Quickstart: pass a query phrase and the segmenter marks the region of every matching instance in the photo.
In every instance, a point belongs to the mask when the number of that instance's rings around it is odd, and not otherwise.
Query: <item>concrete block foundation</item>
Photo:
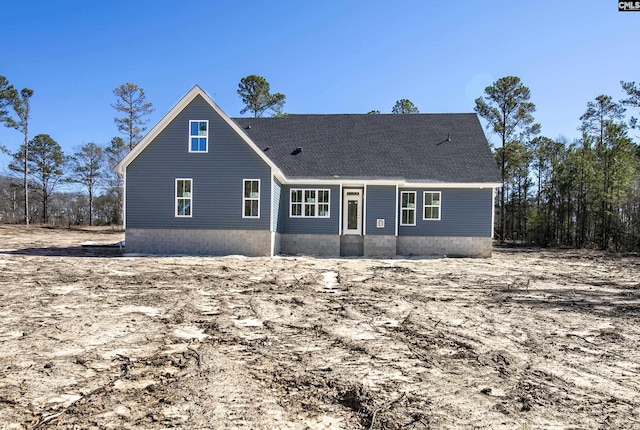
[[[135,229],[127,229],[125,233],[126,253],[133,253],[169,255],[181,254],[192,255],[225,255],[272,256],[272,235],[270,231],[256,230],[217,230],[195,229]]]
[[[336,235],[299,234],[280,234],[280,252],[284,254],[296,255],[297,254],[327,256],[340,256],[340,236]]]
[[[340,256],[351,257],[358,257],[364,255],[364,237],[360,235],[341,235],[340,238]]]
[[[366,257],[390,257],[396,255],[397,249],[396,236],[390,235],[368,235],[364,237],[364,251],[363,255]]]
[[[292,255],[343,256],[386,257],[401,256],[420,256],[439,255],[473,257],[490,257],[492,252],[492,239],[487,237],[453,237],[449,236],[435,237],[376,235],[356,236],[357,243],[347,239],[354,239],[346,236],[307,234],[284,234],[261,230],[217,230],[195,229],[127,229],[125,235],[127,253],[171,255],[179,254],[194,255],[223,255],[272,256],[280,253]]]
[[[396,254],[410,256],[435,255],[459,256],[468,257],[491,257],[492,249],[492,240],[488,237],[466,237],[436,236],[427,237],[417,236],[398,236],[397,241]]]

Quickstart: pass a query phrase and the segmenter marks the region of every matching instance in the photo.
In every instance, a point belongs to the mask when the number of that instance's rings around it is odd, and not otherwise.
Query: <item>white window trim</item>
[[[399,234],[399,223],[401,219],[399,219],[399,211],[395,211],[395,220],[394,218],[395,234],[396,238]],[[395,187],[395,206],[393,207],[398,208],[399,206],[399,187],[397,184]]]
[[[325,219],[330,218],[331,210],[331,190],[327,188],[291,188],[289,191],[289,218],[323,218]],[[312,203],[307,203],[304,198],[305,191],[315,191],[316,195],[316,201]],[[301,202],[292,202],[291,197],[292,192],[302,191],[303,198]],[[318,192],[324,192],[328,192],[328,201],[325,203],[318,203]],[[292,210],[293,204],[301,204],[301,215],[293,215]],[[318,207],[320,204],[327,205],[327,215],[320,216]],[[317,215],[309,216],[305,215],[306,211],[306,207],[311,205],[315,207],[314,213]]]
[[[291,197],[294,192],[296,192],[300,191],[302,194],[302,199],[304,199],[304,190],[302,189],[290,189],[289,192],[289,217],[292,218],[300,218],[304,217],[304,204],[302,201],[298,202],[293,202],[293,200]],[[301,215],[294,215],[292,210],[293,206],[293,204],[300,204],[301,206]]]
[[[174,213],[175,217],[180,218],[191,218],[193,214],[193,178],[175,178],[174,197],[174,205],[175,203]],[[179,215],[178,212],[179,205],[178,204],[180,197],[177,196],[178,185],[178,181],[190,181],[191,185],[190,190],[191,188],[190,202],[191,200],[190,207],[190,215]],[[186,198],[181,198],[184,199]]]
[[[188,152],[191,153],[208,153],[209,145],[208,132],[209,134],[209,120],[189,120],[189,124],[188,133],[189,136],[188,141]],[[201,136],[195,136],[191,135],[191,124],[195,122],[199,123],[201,122],[205,122],[206,124],[206,128],[207,128],[205,137],[206,141],[206,150],[202,151],[198,150],[196,151],[192,150],[191,139],[193,137],[203,137]]]
[[[338,216],[337,218],[336,216],[338,223],[338,230],[340,235],[344,234],[343,223],[342,217]],[[343,212],[343,198],[339,198],[339,205],[338,214],[342,214]],[[340,184],[339,189],[339,196],[344,196],[344,189],[342,184]]]
[[[260,203],[261,183],[260,179],[243,179],[242,184],[242,218],[251,219],[260,219]],[[245,188],[245,182],[253,182],[258,181],[258,196],[254,198],[252,197],[247,198],[244,194]],[[257,211],[258,215],[252,216],[246,215],[245,210],[245,205],[246,201],[251,201],[256,199],[258,203],[258,209]]]
[[[367,186],[368,185],[364,184],[362,198],[362,235],[366,235],[367,215],[367,207],[366,203],[364,199],[367,194]]]
[[[400,225],[403,226],[416,226],[416,220],[417,218],[415,213],[416,209],[415,205],[417,205],[417,192],[415,191],[401,191],[400,196]],[[412,208],[403,208],[402,205],[402,198],[403,194],[413,194],[414,196],[414,207]],[[408,223],[403,223],[402,220],[402,211],[405,210],[413,210],[414,214],[414,222],[410,224]]]
[[[441,220],[442,214],[442,195],[441,191],[423,191],[423,211],[422,209],[423,217],[423,221],[437,221]],[[438,205],[427,205],[426,202],[426,195],[427,193],[432,194],[438,194],[439,196],[439,200],[440,204]],[[438,218],[426,218],[425,215],[425,209],[428,207],[438,207],[439,209],[438,214]]]

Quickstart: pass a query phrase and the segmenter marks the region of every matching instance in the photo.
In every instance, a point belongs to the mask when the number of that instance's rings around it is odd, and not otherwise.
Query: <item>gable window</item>
[[[416,196],[416,191],[402,191],[401,194],[401,218],[400,225],[411,226],[416,226],[415,212]]]
[[[423,220],[441,220],[441,192],[424,192],[424,211]]]
[[[260,180],[256,179],[245,179],[243,182],[243,218],[259,218],[260,184]]]
[[[192,217],[192,179],[176,179],[175,194],[176,199],[175,204],[175,217]]]
[[[290,212],[290,217],[319,217],[326,218],[330,217],[330,190],[326,189],[291,189]]]
[[[189,152],[208,152],[208,120],[189,120],[189,133],[190,141]]]

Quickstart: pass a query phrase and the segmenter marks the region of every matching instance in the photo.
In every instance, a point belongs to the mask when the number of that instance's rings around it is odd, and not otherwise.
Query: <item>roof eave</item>
[[[340,178],[342,177],[330,178],[296,177],[290,177],[285,183],[289,185],[378,185],[383,185],[407,187],[432,188],[481,188],[501,188],[502,184],[499,182],[449,182],[436,181],[408,180],[401,178],[387,178],[383,179],[359,178]]]

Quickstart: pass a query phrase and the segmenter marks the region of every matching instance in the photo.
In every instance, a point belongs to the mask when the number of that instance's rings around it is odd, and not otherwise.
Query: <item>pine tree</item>
[[[19,93],[13,86],[8,84],[6,78],[0,76],[0,118],[8,128],[13,128],[22,133],[23,137],[23,152],[22,166],[24,197],[24,216],[25,224],[29,226],[30,217],[29,202],[29,186],[28,179],[29,135],[30,103],[30,99],[33,95],[33,90],[24,87]],[[10,114],[6,107],[11,107],[13,111],[13,115]]]
[[[114,121],[117,125],[119,131],[126,135],[128,140],[127,142],[130,151],[142,139],[142,133],[148,128],[144,125],[150,120],[144,117],[150,114],[154,111],[151,103],[146,101],[145,90],[135,84],[129,83],[121,85],[113,90],[113,94],[117,97],[117,102],[111,106],[125,115],[121,117],[115,117]]]
[[[37,194],[40,194],[42,206],[42,222],[46,224],[48,221],[48,206],[49,198],[58,184],[63,178],[66,159],[59,144],[47,134],[39,134],[32,139],[29,143],[30,149],[27,157],[29,175]],[[9,169],[22,172],[21,161],[25,159],[25,147],[23,144],[20,149],[14,156],[14,161],[9,165]]]
[[[103,149],[95,143],[91,142],[84,145],[78,149],[71,158],[72,170],[72,180],[83,185],[87,188],[88,198],[89,224],[91,227],[93,220],[93,206],[96,187],[102,177]]]
[[[506,226],[505,208],[506,200],[506,156],[509,144],[517,140],[519,133],[526,133],[533,136],[539,132],[540,124],[534,124],[533,112],[535,112],[535,106],[530,100],[530,90],[520,82],[520,78],[513,76],[508,76],[499,79],[490,86],[486,87],[484,98],[477,98],[475,111],[488,122],[487,127],[500,136],[502,148],[499,161],[503,186],[500,192],[500,220],[499,235],[501,240],[505,240]]]
[[[418,108],[408,99],[401,99],[397,100],[392,109],[392,114],[410,114],[419,113]]]
[[[284,94],[280,93],[270,94],[270,85],[263,76],[253,75],[249,75],[242,78],[238,86],[237,92],[245,106],[239,113],[243,114],[247,112],[251,112],[255,118],[261,117],[267,111],[271,110],[274,116],[286,116],[282,111],[286,98]]]

